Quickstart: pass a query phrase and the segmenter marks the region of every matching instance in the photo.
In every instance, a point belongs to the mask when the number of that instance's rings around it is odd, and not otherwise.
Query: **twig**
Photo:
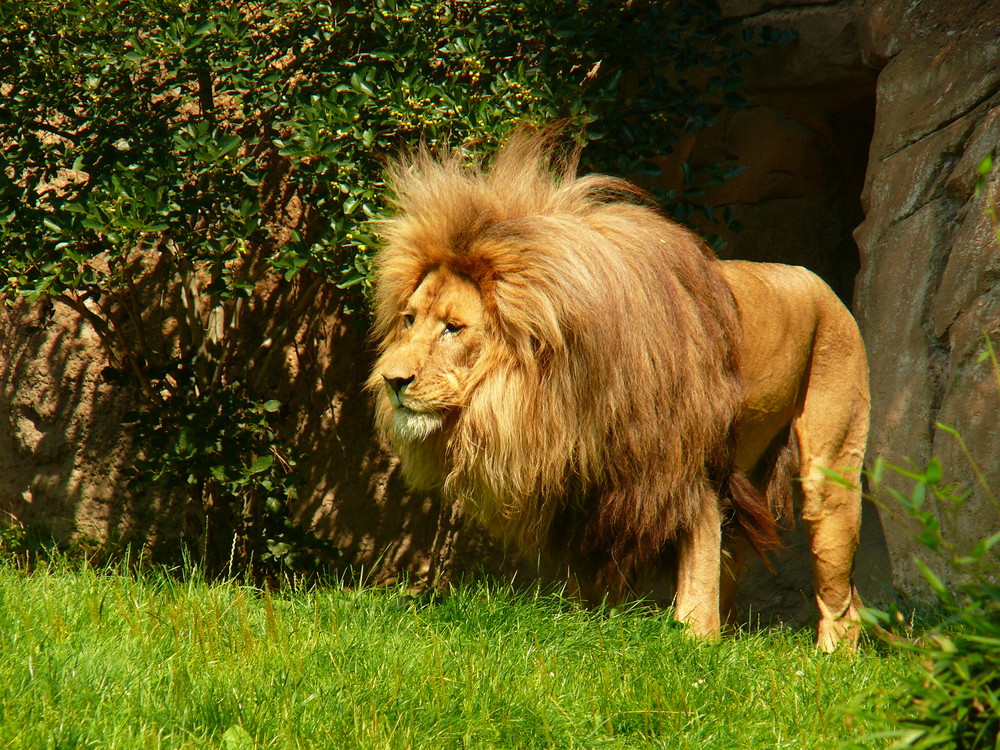
[[[104,347],[108,360],[114,365],[120,365],[122,358],[113,347],[114,343],[119,346],[138,381],[143,392],[153,403],[161,400],[142,368],[135,353],[128,344],[120,329],[110,316],[103,318],[89,309],[79,297],[60,294],[52,296],[53,301],[61,303],[69,307],[89,322],[95,330]]]

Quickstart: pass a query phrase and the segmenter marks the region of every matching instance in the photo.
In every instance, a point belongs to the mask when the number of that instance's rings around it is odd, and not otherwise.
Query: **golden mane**
[[[733,494],[732,428],[744,394],[737,358],[741,331],[736,305],[713,254],[696,235],[659,214],[631,184],[603,175],[576,176],[578,154],[555,157],[551,137],[518,133],[501,148],[489,164],[467,164],[458,154],[436,155],[424,148],[390,167],[388,179],[396,211],[380,226],[385,242],[375,265],[376,335],[385,350],[393,345],[393,331],[411,295],[431,271],[443,268],[475,282],[487,314],[488,343],[474,365],[460,407],[440,434],[422,441],[404,441],[392,432],[392,409],[383,397],[378,404],[378,424],[400,454],[406,478],[414,485],[440,488],[496,535],[533,551],[545,546],[592,571],[596,585],[615,591],[634,573],[657,563],[661,551],[696,521],[708,497],[734,503],[737,516],[745,509]],[[757,495],[749,501],[749,537],[767,545],[775,540],[774,522]],[[735,491],[754,493],[744,480]],[[374,374],[370,386],[377,389],[382,381]]]

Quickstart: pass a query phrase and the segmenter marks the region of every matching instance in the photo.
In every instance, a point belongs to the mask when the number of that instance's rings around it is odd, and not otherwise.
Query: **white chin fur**
[[[443,421],[441,415],[433,413],[421,412],[415,412],[403,409],[395,409],[393,417],[393,429],[399,439],[405,442],[414,442],[426,439],[437,430],[441,428]]]

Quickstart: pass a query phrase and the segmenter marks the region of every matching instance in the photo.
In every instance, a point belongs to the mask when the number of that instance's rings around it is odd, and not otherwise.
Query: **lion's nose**
[[[404,377],[391,377],[384,375],[382,375],[388,388],[398,397],[402,397],[406,387],[412,383],[414,379],[414,376]]]

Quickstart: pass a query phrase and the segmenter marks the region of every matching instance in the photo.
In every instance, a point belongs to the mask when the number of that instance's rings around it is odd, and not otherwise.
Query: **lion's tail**
[[[729,474],[724,491],[731,507],[735,525],[758,555],[766,561],[766,552],[778,549],[782,546],[777,522],[767,499],[757,489],[746,475],[735,469]]]
[[[781,445],[770,466],[763,484],[765,496],[772,514],[780,528],[790,528],[793,524],[793,483],[800,460],[800,451],[796,433],[793,425],[788,428],[788,435]]]
[[[739,470],[733,470],[728,477],[724,490],[733,510],[734,521],[755,552],[767,562],[766,552],[782,548],[779,532],[792,526],[793,518],[793,480],[799,461],[799,447],[794,429],[789,429],[786,438],[775,445],[762,462],[763,475],[755,474],[756,484]]]

